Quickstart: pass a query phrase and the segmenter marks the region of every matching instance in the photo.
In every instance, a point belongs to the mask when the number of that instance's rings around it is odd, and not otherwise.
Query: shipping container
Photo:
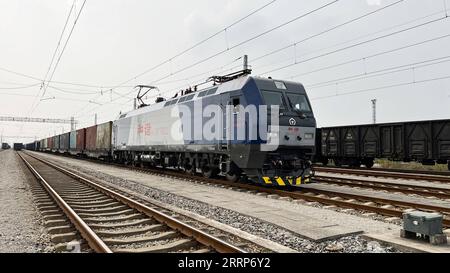
[[[85,145],[85,150],[88,151],[95,151],[96,149],[97,128],[97,125],[84,129],[86,130]]]
[[[59,142],[60,140],[59,152],[62,153],[67,153],[69,151],[70,143],[70,133],[67,133],[60,135]]]
[[[69,149],[72,153],[72,151],[76,151],[76,145],[77,141],[76,136],[76,131],[71,131],[70,134],[70,142]]]
[[[58,135],[56,136],[54,136],[53,139],[53,143],[52,152],[56,152],[59,151],[60,147],[60,136]]]
[[[108,123],[101,124],[97,126],[97,128],[96,149],[101,151],[110,152],[111,148],[112,125],[112,122],[106,122]]]
[[[83,153],[85,149],[86,137],[86,129],[80,129],[76,131],[76,150],[78,154],[82,154]]]
[[[54,142],[53,144],[54,139],[53,137],[49,137],[48,139],[47,137],[47,149],[45,150],[50,151],[52,151],[54,147]]]
[[[112,122],[108,122],[106,123],[90,127],[86,129],[85,148],[85,154],[89,157],[108,158],[111,154],[111,142],[112,126]]]

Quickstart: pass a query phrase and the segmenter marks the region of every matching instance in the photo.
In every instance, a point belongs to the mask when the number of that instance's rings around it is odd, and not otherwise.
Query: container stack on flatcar
[[[432,121],[426,121],[380,124],[371,125],[349,126],[322,128],[319,132],[317,142],[319,151],[315,161],[326,164],[329,160],[333,160],[336,166],[346,165],[357,167],[365,165],[370,169],[374,164],[374,159],[381,158],[397,161],[402,161],[407,162],[416,161],[426,165],[447,164],[450,171],[450,120],[436,120]]]

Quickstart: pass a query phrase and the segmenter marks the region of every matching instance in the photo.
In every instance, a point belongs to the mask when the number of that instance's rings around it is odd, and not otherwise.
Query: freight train
[[[337,167],[344,165],[354,167],[359,167],[364,164],[367,168],[373,167],[375,159],[379,158],[407,162],[416,161],[426,165],[447,164],[450,171],[450,120],[434,120],[430,121],[404,122],[370,125],[348,126],[324,128],[318,129],[316,142],[317,154],[315,158],[315,162],[320,162],[325,165],[332,159]]]
[[[155,104],[149,105],[143,104],[137,109],[119,116],[117,120],[40,140],[29,147],[34,150],[95,158],[144,167],[178,168],[191,174],[200,173],[207,177],[222,175],[232,182],[242,179],[266,185],[281,186],[298,185],[309,182],[312,175],[311,161],[315,153],[316,121],[305,89],[300,83],[256,77],[251,76],[249,69],[235,73],[211,78],[213,86],[197,91],[197,87],[188,90],[170,100],[158,98]],[[139,89],[148,88],[147,92],[154,88],[149,86],[139,86]]]

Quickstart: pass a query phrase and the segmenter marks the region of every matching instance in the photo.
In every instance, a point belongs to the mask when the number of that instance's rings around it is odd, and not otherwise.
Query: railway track
[[[398,193],[401,193],[411,195],[415,195],[429,197],[433,197],[445,200],[450,200],[450,189],[443,188],[439,187],[416,185],[407,184],[390,182],[384,182],[356,179],[333,177],[321,175],[316,175],[314,179],[315,182],[327,184],[333,184],[341,186],[347,186],[355,188],[361,188]]]
[[[71,225],[59,227],[64,233],[75,228],[92,250],[101,253],[123,252],[127,253],[182,252],[206,253],[210,252],[231,253],[246,253],[244,249],[224,241],[160,211],[158,207],[153,207],[135,201],[121,193],[88,180],[68,170],[55,165],[49,162],[26,153],[18,153],[27,166],[40,182],[42,186],[60,209],[47,210],[45,214],[54,213],[57,217],[60,211],[69,219]],[[53,207],[48,203],[46,207]]]
[[[449,207],[420,203],[389,199],[368,195],[363,195],[344,193],[338,190],[330,189],[318,189],[303,187],[299,187],[293,190],[286,190],[244,183],[235,183],[220,179],[211,179],[200,176],[195,176],[179,171],[167,169],[145,168],[115,164],[114,166],[128,170],[133,170],[138,172],[190,181],[202,184],[213,185],[225,187],[232,189],[237,189],[254,193],[260,193],[309,202],[318,203],[323,205],[355,210],[368,213],[374,213],[382,216],[402,218],[404,212],[410,210],[420,210],[430,212],[436,212],[444,215],[443,223],[445,227],[450,227],[450,209]],[[407,189],[395,188],[395,192],[399,192],[422,195],[428,195],[427,189],[417,187],[410,190],[411,186],[410,184]],[[442,198],[447,196],[445,192],[441,193],[428,188],[429,195]],[[328,180],[327,183],[332,183],[339,184],[338,180]],[[387,190],[392,188],[386,186],[381,190]],[[105,162],[94,161],[100,164],[105,164]],[[364,180],[357,180],[358,184]],[[367,184],[370,187],[377,189]]]
[[[445,183],[450,183],[450,175],[441,175],[420,173],[404,172],[398,172],[382,170],[368,169],[352,169],[348,168],[326,167],[320,167],[316,166],[313,170],[320,172],[334,173],[364,176],[379,177],[399,179],[422,180],[429,181]]]
[[[446,176],[450,176],[450,171],[443,171],[423,170],[402,169],[382,168],[374,167],[370,169],[365,168],[361,167],[343,167],[329,166],[315,165],[312,167],[317,168],[321,168],[321,167],[325,168],[340,169],[359,170],[363,171],[368,170],[375,171],[388,172],[401,173],[418,174],[427,175]]]
[[[402,218],[405,211],[410,210],[420,210],[440,213],[444,215],[443,223],[446,227],[450,227],[450,208],[432,205],[381,198],[373,196],[363,196],[356,194],[349,194],[334,190],[324,190],[304,188],[298,188],[293,191],[267,187],[262,187],[257,185],[244,183],[235,183],[220,179],[210,179],[199,176],[193,176],[180,172],[171,170],[149,169],[145,169],[138,167],[126,166],[126,167],[118,165],[122,168],[131,169],[140,172],[156,175],[172,177],[185,180],[190,180],[202,184],[218,185],[227,187],[232,189],[235,188],[251,192],[265,193],[268,195],[275,195],[290,198],[294,200],[303,200],[309,202],[315,202],[329,206],[334,206],[347,209],[351,209],[374,213],[385,216]],[[417,190],[414,194],[424,193]],[[398,188],[396,191],[399,192]]]

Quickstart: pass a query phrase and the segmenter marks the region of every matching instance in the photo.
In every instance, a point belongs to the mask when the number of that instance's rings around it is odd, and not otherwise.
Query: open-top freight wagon
[[[416,161],[426,165],[447,164],[450,171],[450,120],[436,120],[432,121],[405,122],[368,125],[321,128],[318,133],[317,146],[319,152],[316,161],[326,164],[332,159],[337,166],[346,165],[357,167],[361,165],[366,165],[370,169],[374,164],[374,159],[379,158],[383,158],[395,161],[402,161],[407,162]]]

